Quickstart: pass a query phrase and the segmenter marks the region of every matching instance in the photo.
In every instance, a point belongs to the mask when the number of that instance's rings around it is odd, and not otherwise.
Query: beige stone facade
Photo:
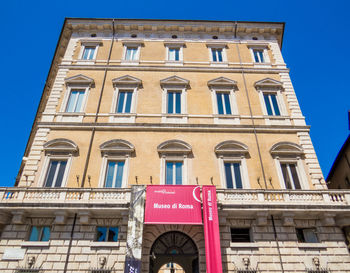
[[[330,272],[350,272],[350,259],[344,232],[348,232],[350,224],[350,193],[346,191],[328,191],[290,77],[281,53],[284,23],[97,19],[66,19],[17,179],[16,187],[0,189],[1,236],[0,247],[0,267],[5,273],[27,268],[44,272],[89,272],[103,269],[115,272],[124,272],[132,200],[131,188],[136,185],[180,183],[186,185],[213,185],[217,187],[223,272],[304,272],[324,269]],[[152,252],[154,242],[168,232],[191,239],[196,249],[193,265],[183,264],[184,272],[206,272],[203,226],[186,225],[143,225],[141,257],[143,273],[154,272],[152,263],[157,258]],[[98,227],[118,228],[117,239],[98,242]],[[234,241],[238,232],[247,232],[242,242]],[[44,233],[44,226],[50,230],[49,240],[40,240]],[[172,177],[168,175],[175,165],[182,170],[180,174],[172,172]],[[37,240],[33,240],[33,227],[39,228]]]

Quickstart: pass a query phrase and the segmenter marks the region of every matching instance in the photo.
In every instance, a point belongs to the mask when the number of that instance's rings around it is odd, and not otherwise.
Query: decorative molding
[[[123,85],[130,85],[138,87],[142,86],[142,80],[139,79],[135,77],[128,75],[124,75],[126,76],[119,77],[112,80],[112,82],[114,86]]]
[[[68,85],[75,84],[83,85],[87,85],[91,87],[92,86],[94,85],[94,80],[92,78],[85,76],[81,74],[74,76],[65,79],[65,83]]]
[[[304,152],[303,148],[299,145],[291,142],[280,142],[273,145],[270,150],[271,155],[302,155]]]
[[[134,145],[129,142],[125,140],[119,139],[116,139],[108,141],[100,145],[100,149],[102,154],[116,154],[120,153],[125,154],[130,154],[134,152],[136,150],[135,149]]]
[[[214,152],[218,155],[237,154],[245,155],[249,154],[248,150],[248,146],[240,142],[232,140],[228,140],[220,143],[214,148]]]
[[[224,87],[237,90],[237,82],[234,80],[229,79],[225,77],[219,77],[212,80],[208,81],[208,83],[207,83],[209,87]]]
[[[188,88],[190,81],[180,77],[176,76],[173,76],[160,80],[160,84],[163,88],[163,86],[167,86],[172,85],[172,86],[176,85],[179,86],[183,86],[187,88]]]
[[[77,144],[76,144],[72,141],[68,139],[62,138],[57,138],[59,139],[54,139],[47,142],[43,145],[43,149],[44,149],[46,153],[78,153],[79,151]]]
[[[183,141],[179,140],[169,140],[160,144],[157,148],[158,153],[163,154],[188,154],[192,152],[192,147],[187,143]]]
[[[279,81],[269,78],[265,78],[265,79],[258,81],[254,84],[254,87],[258,90],[262,90],[271,89],[275,90],[277,89],[281,91],[283,91],[283,83]]]

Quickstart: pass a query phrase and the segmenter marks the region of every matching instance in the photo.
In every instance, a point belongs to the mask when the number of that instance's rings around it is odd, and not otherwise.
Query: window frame
[[[104,142],[100,146],[100,148],[102,159],[98,185],[99,188],[105,188],[105,182],[107,173],[108,163],[110,161],[124,161],[122,184],[120,188],[126,188],[128,185],[129,171],[130,161],[130,157],[134,154],[135,150],[134,146],[130,142],[120,139],[115,139]]]
[[[289,190],[305,190],[310,189],[308,178],[305,171],[303,156],[304,154],[302,147],[294,143],[288,142],[279,142],[274,144],[270,150],[270,153],[274,161],[278,179],[281,189],[287,189],[285,183],[281,164],[296,164],[296,171],[298,176],[301,189],[295,189],[295,186],[296,185],[292,185],[294,188]]]
[[[29,230],[27,238],[27,242],[35,243],[36,242],[49,242],[51,237],[51,235],[52,229],[51,231],[51,226],[45,225],[31,225]],[[39,229],[38,239],[36,240],[30,240],[31,235],[34,227],[38,229]],[[49,236],[48,240],[43,241],[44,228],[48,228],[49,230]]]
[[[187,185],[188,183],[188,158],[187,154],[181,155],[180,155],[163,154],[161,158],[160,167],[160,175],[161,179],[160,184],[163,185],[169,185],[166,182],[167,169],[166,164],[169,162],[182,162],[182,184],[180,185]],[[175,181],[175,184],[171,184],[176,186],[176,182]]]
[[[107,188],[105,185],[108,167],[108,164],[110,161],[119,162],[123,161],[124,163],[122,179],[122,183],[120,188],[126,188],[127,186],[127,182],[129,174],[129,166],[130,156],[128,155],[110,155],[106,153],[103,156],[102,160],[102,164],[99,182],[98,188]],[[107,187],[109,188],[114,189],[119,189],[115,187]]]
[[[254,242],[253,238],[253,234],[252,229],[251,227],[232,227],[231,225],[230,230],[230,241],[231,245],[233,242],[233,244],[238,243],[252,243]],[[247,229],[249,234],[248,233],[249,237],[249,241],[232,241],[232,230],[234,229]]]
[[[317,244],[321,243],[318,235],[317,228],[315,227],[297,227],[295,228],[295,232],[298,242],[298,243],[305,244]],[[308,230],[309,230],[313,231],[314,235],[316,238],[316,242],[307,241],[307,237],[306,239],[304,232],[305,231]],[[302,236],[302,238],[300,238],[299,234],[303,235]],[[300,233],[301,232],[303,233]]]
[[[45,157],[43,164],[41,173],[39,179],[39,186],[43,188],[56,188],[52,186],[51,187],[47,187],[45,186],[46,180],[46,178],[48,174],[50,163],[53,161],[61,161],[66,160],[67,162],[65,169],[65,170],[60,188],[64,188],[67,187],[69,172],[70,174],[70,169],[71,167],[73,154],[71,153],[65,155],[61,155],[48,153]]]
[[[227,50],[227,44],[225,43],[208,43],[207,46],[208,48],[210,65],[213,66],[228,66],[228,62],[226,48]],[[213,56],[213,50],[217,50],[220,49],[222,50],[222,61],[214,61]]]
[[[175,160],[170,158],[166,158],[165,161],[165,171],[164,184],[167,185],[184,185],[184,160]],[[167,164],[171,162],[172,164],[173,162],[173,166],[177,163],[181,163],[181,184],[176,184],[176,180],[177,176],[176,175],[176,169],[177,168],[173,168],[172,182],[174,183],[170,184],[167,184]],[[173,170],[175,169],[175,171]]]
[[[271,66],[271,61],[268,52],[269,45],[267,44],[249,44],[248,46],[251,56],[253,65],[264,66]],[[255,58],[254,51],[262,51],[263,55],[264,62],[256,62]]]
[[[80,41],[81,45],[80,51],[78,57],[77,63],[80,64],[78,63],[90,64],[88,63],[94,64],[96,60],[99,47],[102,43],[102,40],[92,40],[88,39],[86,40],[82,40]],[[92,59],[83,59],[84,54],[86,46],[87,47],[95,47],[95,49],[94,54]]]
[[[175,41],[177,42],[166,42],[164,43],[165,49],[165,64],[168,65],[183,65],[184,58],[183,57],[183,48],[185,47],[185,43],[180,41]],[[171,49],[178,49],[179,51],[179,60],[170,60],[170,54],[169,56],[170,50]]]
[[[139,89],[142,87],[142,81],[134,77],[127,75],[120,77],[112,80],[114,88],[113,97],[111,106],[110,111],[109,122],[132,123],[134,123],[136,119],[136,115],[137,101]],[[117,113],[118,100],[120,92],[123,91],[132,92],[131,104],[130,109],[130,113]]]
[[[187,123],[188,119],[187,106],[187,90],[189,85],[189,81],[176,76],[173,76],[163,80],[161,80],[162,94],[162,109],[161,107],[162,115],[162,120],[161,118],[162,123]],[[180,98],[181,102],[181,113],[168,113],[168,92],[181,92]]]
[[[116,243],[120,241],[120,237],[119,239],[120,233],[120,227],[118,226],[96,226],[95,233],[95,238],[94,242],[103,243]],[[98,227],[107,228],[106,239],[105,241],[98,241],[97,234],[98,236],[98,228],[100,228]],[[118,232],[117,236],[117,240],[116,241],[112,240],[114,241],[109,241],[108,238],[109,233],[110,229],[111,228],[117,228]]]
[[[121,64],[130,65],[138,65],[140,62],[141,51],[141,47],[143,44],[143,42],[141,41],[133,40],[131,41],[124,41],[123,44],[123,50]],[[128,48],[136,48],[136,52],[134,56],[136,56],[134,59],[130,60],[127,59],[127,52]]]
[[[242,184],[242,189],[237,190],[243,190],[251,188],[249,180],[248,170],[246,160],[246,158],[249,154],[247,146],[237,141],[228,140],[220,143],[215,147],[214,151],[216,154],[218,160],[218,164],[220,176],[221,186],[224,189],[231,189],[227,187],[225,167],[225,163],[240,163],[240,168]],[[232,188],[236,190],[238,188]]]
[[[58,159],[56,155],[55,157],[50,157],[50,159],[47,165],[46,171],[43,183],[43,187],[46,188],[58,188],[62,187],[62,185],[67,179],[67,170],[69,163],[70,165],[69,158],[65,157]],[[62,178],[61,185],[60,187],[56,187],[55,184],[57,183],[57,176],[55,172],[55,176],[56,180],[54,180],[53,179],[52,184],[50,187],[46,186],[49,172],[50,171],[51,163],[54,161],[62,162],[65,161],[66,163],[66,164]],[[56,172],[58,171],[57,169]],[[54,182],[56,183],[53,183]]]

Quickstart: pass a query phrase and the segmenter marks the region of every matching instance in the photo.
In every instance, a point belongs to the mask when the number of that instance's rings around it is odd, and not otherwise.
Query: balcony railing
[[[254,204],[285,205],[325,205],[346,206],[350,206],[350,191],[317,190],[227,190],[217,189],[218,201],[222,204],[244,204],[249,205]]]
[[[28,204],[43,203],[62,204],[66,203],[87,204],[126,204],[130,202],[130,188],[95,188],[91,189],[71,188],[37,188],[31,187],[25,188],[13,187],[11,188],[0,188],[0,204]],[[350,191],[316,190],[248,190],[241,189],[237,190],[217,189],[217,197],[219,204],[224,205],[289,205],[309,205],[320,206],[324,205],[329,206],[350,206]]]
[[[76,203],[87,204],[91,203],[96,204],[125,204],[130,202],[130,189],[126,188],[121,189],[109,188],[79,189],[81,188],[14,188],[0,188],[0,203]]]

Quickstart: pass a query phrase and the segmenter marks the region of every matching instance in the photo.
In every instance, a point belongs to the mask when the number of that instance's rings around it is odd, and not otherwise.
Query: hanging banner
[[[129,214],[128,226],[126,248],[126,256],[125,260],[124,273],[141,273],[141,254],[142,250],[143,230],[144,211],[145,197],[145,186],[141,186],[133,185],[131,189],[131,194]]]
[[[215,186],[202,186],[203,207],[204,229],[205,243],[206,261],[207,273],[222,273],[222,266],[221,253],[220,240],[219,225],[217,205],[216,194],[216,190]]]
[[[146,191],[145,223],[146,224],[188,224],[197,225],[202,224],[200,190],[200,186],[184,185],[148,185]]]

